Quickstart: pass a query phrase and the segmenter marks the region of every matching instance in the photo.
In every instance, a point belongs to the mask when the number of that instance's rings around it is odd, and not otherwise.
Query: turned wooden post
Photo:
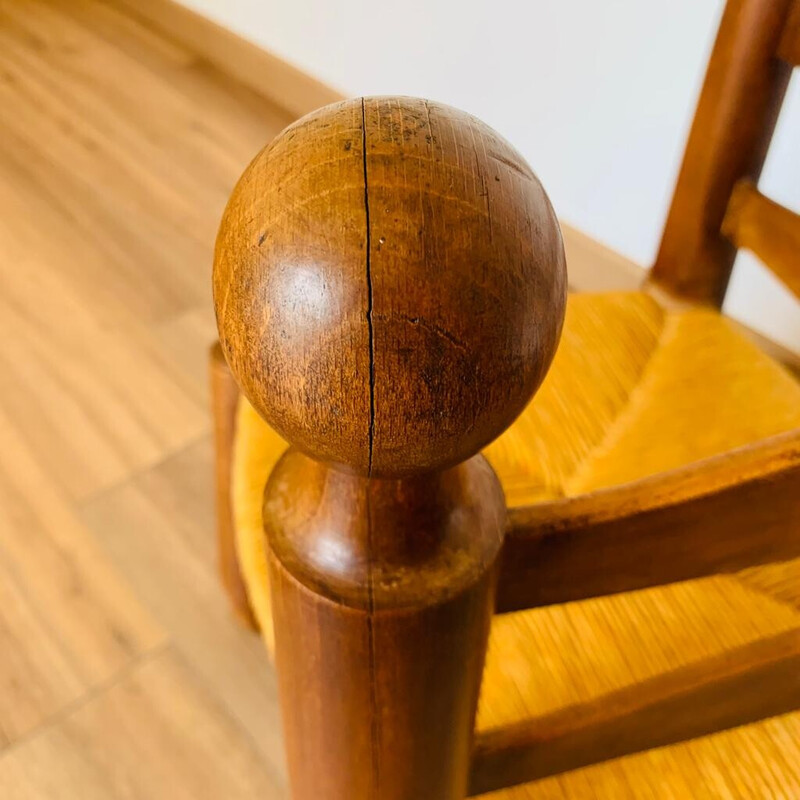
[[[215,258],[214,293],[221,342],[234,376],[256,409],[293,445],[275,469],[265,490],[264,519],[269,548],[277,659],[292,795],[297,800],[454,800],[465,796],[473,725],[493,603],[495,568],[503,534],[506,507],[498,480],[479,452],[514,420],[539,386],[556,348],[564,313],[566,276],[560,231],[546,194],[523,158],[485,124],[453,108],[409,98],[354,99],[321,109],[293,124],[257,156],[238,183],[222,221]]]

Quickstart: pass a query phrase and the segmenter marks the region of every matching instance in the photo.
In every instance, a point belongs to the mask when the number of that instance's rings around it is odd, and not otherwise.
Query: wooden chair
[[[256,157],[236,187],[223,219],[215,257],[214,292],[221,342],[212,352],[221,567],[236,610],[259,626],[277,663],[292,795],[296,800],[451,799],[498,790],[496,797],[800,797],[800,716],[788,713],[800,707],[800,560],[800,462],[800,386],[790,372],[758,349],[718,312],[738,246],[752,249],[796,292],[800,286],[800,218],[763,197],[755,188],[792,65],[800,64],[800,1],[729,0],[715,45],[657,260],[640,292],[569,296],[564,327],[566,272],[558,225],[543,189],[521,156],[485,124],[452,108],[409,98],[367,98],[331,105],[294,123]]]

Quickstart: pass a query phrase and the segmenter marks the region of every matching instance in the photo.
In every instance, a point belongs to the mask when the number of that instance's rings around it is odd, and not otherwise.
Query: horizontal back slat
[[[740,181],[733,191],[722,227],[722,233],[738,248],[745,248],[759,257],[796,296],[800,299],[800,216],[766,197],[749,181]]]

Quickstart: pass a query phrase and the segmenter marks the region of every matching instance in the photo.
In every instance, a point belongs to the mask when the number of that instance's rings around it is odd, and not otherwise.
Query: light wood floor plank
[[[209,430],[205,350],[215,334],[210,299],[210,266],[217,222],[236,178],[255,152],[291,120],[289,116],[174,42],[98,0],[0,0],[0,388],[0,797],[274,797],[283,779],[274,685],[257,638],[235,627],[217,586],[212,563],[209,453],[206,441]],[[95,497],[110,516],[91,533],[80,519],[78,504]],[[167,643],[172,629],[181,631],[175,650],[155,672],[139,661]],[[147,680],[131,679],[129,691],[108,687],[138,664]],[[133,559],[117,571],[109,554]],[[145,472],[179,453],[148,478]],[[124,576],[139,581],[132,592]]]
[[[210,264],[216,225],[231,188],[243,166],[289,119],[286,114],[202,62],[193,54],[105,4],[89,0],[52,2],[0,0],[0,279],[5,291],[0,303],[0,406],[17,425],[32,448],[50,453],[46,468],[71,496],[80,499],[112,486],[194,441],[209,428],[205,390],[199,392],[195,362],[179,342],[181,321],[200,309],[210,309]]]
[[[88,533],[7,418],[0,413],[0,633],[0,737],[8,745],[111,676],[142,653],[164,641],[165,632],[144,609]]]
[[[171,648],[144,659],[110,688],[73,711],[69,716],[46,728],[0,757],[0,796],[7,800],[94,800],[221,800],[283,800],[284,794],[265,767],[251,741],[220,707],[177,654]]]
[[[82,517],[156,618],[167,628],[175,645],[256,743],[264,761],[270,765],[273,774],[283,776],[284,766],[275,675],[259,636],[236,623],[217,576],[213,525],[212,450],[209,437],[117,488],[85,504]]]

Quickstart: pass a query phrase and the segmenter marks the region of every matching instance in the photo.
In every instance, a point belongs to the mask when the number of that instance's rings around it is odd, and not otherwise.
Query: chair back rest
[[[800,65],[800,0],[728,0],[711,56],[655,264],[650,272],[650,280],[676,295],[696,302],[722,304],[738,247],[748,248],[761,258],[796,295],[800,296],[800,216],[767,199],[756,188],[793,67]]]

